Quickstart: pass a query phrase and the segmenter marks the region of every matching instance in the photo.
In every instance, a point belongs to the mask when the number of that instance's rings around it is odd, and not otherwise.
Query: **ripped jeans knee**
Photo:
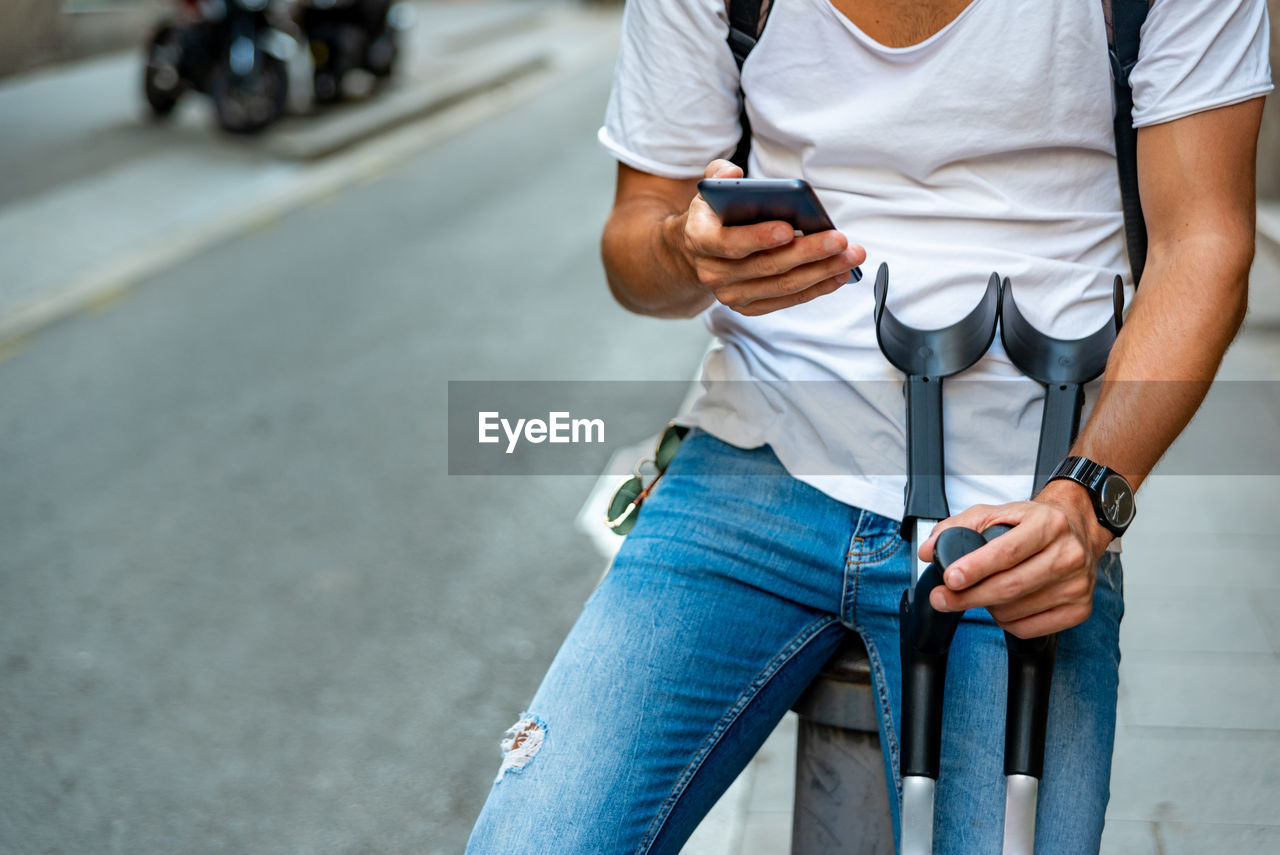
[[[504,757],[494,782],[500,781],[508,771],[520,771],[536,756],[544,741],[547,731],[546,724],[536,715],[526,712],[521,714],[519,720],[506,731],[500,745]]]

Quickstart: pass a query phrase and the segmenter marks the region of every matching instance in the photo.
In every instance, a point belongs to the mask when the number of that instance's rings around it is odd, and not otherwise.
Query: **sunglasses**
[[[642,504],[659,482],[688,432],[688,427],[669,424],[659,438],[653,457],[640,459],[634,467],[633,472],[615,491],[610,501],[605,521],[608,528],[620,536],[628,534],[633,527]],[[646,463],[651,463],[657,473],[648,486],[644,486],[641,470]]]

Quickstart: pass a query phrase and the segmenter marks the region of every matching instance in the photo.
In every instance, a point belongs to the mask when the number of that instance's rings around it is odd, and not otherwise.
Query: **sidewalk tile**
[[[1245,322],[1244,331],[1225,356],[1219,372],[1219,380],[1275,381],[1280,375],[1280,336],[1273,334],[1278,322],[1274,319],[1257,317],[1251,313]]]
[[[681,851],[681,855],[738,855],[738,845],[741,839],[746,816],[746,806],[755,774],[755,766],[752,762],[739,776],[717,802],[695,830]]]
[[[797,716],[793,713],[788,713],[755,757],[754,762],[757,768],[748,805],[748,828],[760,813],[785,813],[789,825],[794,803],[795,763]]]
[[[6,275],[0,286],[0,313],[46,297],[69,279],[156,240],[181,234],[228,211],[251,212],[256,201],[275,195],[291,186],[296,177],[295,167],[207,156],[196,152],[172,152],[129,163],[39,197],[0,209],[0,255],[5,258]]]
[[[1280,319],[1280,227],[1280,203],[1269,201],[1258,205],[1258,224],[1259,238],[1253,266],[1250,273],[1249,318],[1273,322]]]
[[[790,851],[792,830],[791,813],[772,813],[749,814],[739,855],[785,855]]]
[[[1202,656],[1191,662],[1185,661],[1153,662],[1128,660],[1121,666],[1122,677],[1129,689],[1128,708],[1132,723],[1137,726],[1221,729],[1274,730],[1280,736],[1280,663],[1272,656],[1249,656],[1242,663],[1239,656],[1223,654],[1210,657],[1216,661],[1206,662]],[[1275,747],[1280,750],[1279,738]]]
[[[1176,587],[1215,588],[1221,590],[1251,588],[1250,597],[1255,596],[1258,588],[1280,591],[1280,573],[1275,571],[1276,559],[1266,550],[1214,537],[1197,538],[1191,544],[1171,543],[1166,539],[1126,535],[1122,561],[1124,572],[1127,611],[1141,594],[1130,595],[1130,586],[1171,588]]]
[[[1185,538],[1190,545],[1200,536],[1212,534],[1222,536],[1258,534],[1271,535],[1275,529],[1274,509],[1280,496],[1280,476],[1229,476],[1217,475],[1171,476],[1156,474],[1151,477],[1138,494],[1138,515],[1134,523],[1134,533],[1141,535],[1140,539],[1175,536]]]
[[[1147,822],[1115,821],[1108,819],[1104,827],[1099,855],[1162,855],[1157,842],[1155,824]]]
[[[1121,677],[1118,688],[1116,721],[1118,727],[1130,726],[1133,722],[1133,717],[1130,711],[1129,688],[1128,683]]]
[[[1233,855],[1274,855],[1280,851],[1280,826],[1251,826],[1208,823],[1188,825],[1177,823],[1160,824],[1159,833],[1163,855],[1217,855],[1224,852]]]
[[[1252,602],[1255,614],[1258,618],[1272,646],[1272,651],[1280,655],[1280,591],[1254,591]],[[1280,572],[1272,572],[1272,577],[1280,577]]]
[[[1151,576],[1160,577],[1159,569],[1154,573],[1132,573],[1125,564],[1125,613],[1121,627],[1121,651],[1126,656],[1137,650],[1196,651],[1230,653],[1271,653],[1273,649],[1256,611],[1255,592],[1238,588],[1176,587],[1152,583]],[[1202,569],[1206,578],[1214,571],[1207,567]],[[1139,574],[1144,581],[1136,584],[1134,576]]]
[[[1218,823],[1261,826],[1275,823],[1280,816],[1275,806],[1280,802],[1280,736],[1246,732],[1224,733],[1125,727],[1118,730],[1112,776],[1112,798],[1107,815],[1116,820],[1159,822]]]
[[[1220,381],[1213,386],[1195,417],[1161,461],[1155,471],[1163,476],[1214,476],[1215,480],[1227,476],[1280,476],[1280,384],[1271,379]],[[1227,488],[1234,492],[1252,485],[1228,483]],[[1248,363],[1255,367],[1258,361],[1252,357]]]

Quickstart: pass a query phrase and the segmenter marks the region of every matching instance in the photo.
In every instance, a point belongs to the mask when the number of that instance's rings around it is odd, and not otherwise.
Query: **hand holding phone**
[[[782,221],[791,224],[794,230],[806,235],[834,230],[834,225],[811,186],[802,179],[718,178],[703,178],[698,185],[699,193],[717,215],[724,226],[730,227],[774,221]],[[852,281],[861,281],[862,271],[858,266],[849,270]]]
[[[864,249],[850,245],[844,234],[830,228],[831,223],[811,189],[806,192],[804,182],[788,182],[782,193],[781,212],[776,204],[760,202],[757,180],[743,179],[741,169],[725,160],[716,160],[706,168],[705,179],[727,179],[727,186],[713,181],[703,185],[709,195],[695,195],[681,218],[667,221],[680,228],[680,235],[670,234],[668,245],[682,258],[698,284],[719,303],[743,315],[756,316],[799,305],[840,289],[851,282],[851,271],[866,260]],[[724,222],[713,206],[712,199],[732,224]],[[750,196],[743,211],[741,196]],[[777,219],[767,219],[777,213],[783,214]]]

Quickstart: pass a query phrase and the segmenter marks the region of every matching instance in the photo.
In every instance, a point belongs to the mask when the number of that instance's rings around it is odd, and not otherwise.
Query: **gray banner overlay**
[[[450,475],[600,475],[615,452],[643,443],[647,448],[677,412],[692,387],[685,381],[449,381],[448,386],[448,470]],[[1220,381],[1214,384],[1199,412],[1153,473],[1159,475],[1280,476],[1280,381]],[[846,385],[830,380],[768,384],[771,400],[803,400],[809,406],[829,395],[834,403],[848,394]],[[948,399],[971,388],[985,395],[1004,382],[951,379],[946,381]],[[901,401],[901,382],[858,384],[876,398],[890,393]],[[1154,392],[1163,398],[1193,391],[1174,382],[1156,382]],[[1099,389],[1090,387],[1087,405],[1092,406]],[[1027,473],[998,471],[973,475],[1018,475]],[[629,460],[612,468],[627,472],[634,461]],[[839,475],[843,472],[812,472],[801,475]],[[850,441],[856,441],[857,427],[850,426]],[[871,475],[901,475],[899,469]]]

